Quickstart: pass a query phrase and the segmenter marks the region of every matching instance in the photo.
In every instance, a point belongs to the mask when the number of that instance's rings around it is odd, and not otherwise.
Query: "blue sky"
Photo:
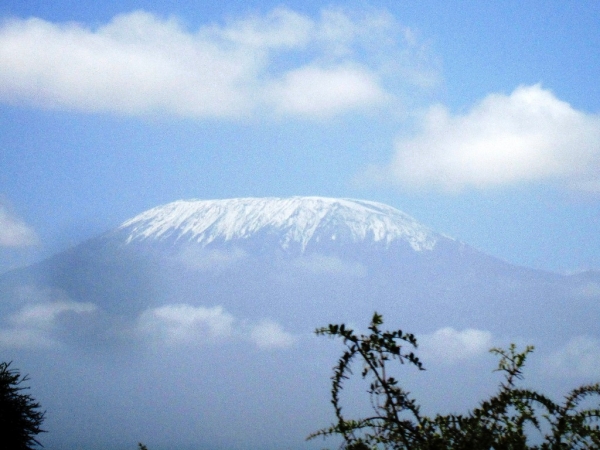
[[[383,202],[409,213],[426,225],[514,263],[552,270],[600,269],[600,51],[600,3],[595,1],[413,2],[277,2],[59,1],[4,1],[0,5],[0,271],[38,260],[113,227],[145,209],[182,198],[312,195],[361,198]]]

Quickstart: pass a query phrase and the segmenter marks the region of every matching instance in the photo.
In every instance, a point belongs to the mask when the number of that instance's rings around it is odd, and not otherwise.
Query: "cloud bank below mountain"
[[[7,349],[28,349],[59,348],[75,344],[70,339],[64,340],[66,328],[72,332],[82,325],[78,320],[78,316],[86,315],[88,319],[82,326],[92,327],[106,337],[111,335],[122,343],[132,339],[155,348],[171,348],[185,346],[195,347],[220,344],[227,341],[242,342],[250,342],[259,349],[278,349],[292,346],[298,338],[284,329],[279,323],[271,319],[265,319],[255,322],[236,318],[221,306],[194,306],[187,304],[171,304],[144,310],[132,323],[123,317],[112,317],[107,320],[105,313],[98,306],[88,302],[78,302],[70,300],[61,291],[43,290],[31,290],[29,297],[39,301],[30,301],[5,319],[0,331],[0,347]],[[75,334],[82,335],[82,329]]]

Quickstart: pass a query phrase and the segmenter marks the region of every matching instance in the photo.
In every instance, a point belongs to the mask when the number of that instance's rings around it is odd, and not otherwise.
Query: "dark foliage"
[[[10,368],[10,363],[2,362],[0,368],[0,448],[7,450],[27,450],[32,449],[37,445],[41,445],[35,438],[39,433],[44,432],[41,428],[45,413],[40,410],[40,405],[28,394],[22,392],[28,388],[21,385],[28,380],[27,376],[22,377],[17,370]]]
[[[586,385],[572,390],[561,404],[535,391],[517,388],[516,381],[522,378],[522,370],[528,355],[534,348],[530,347],[519,353],[513,343],[507,350],[495,348],[490,351],[499,357],[498,371],[505,373],[497,394],[484,401],[476,408],[464,415],[439,415],[428,417],[421,414],[419,405],[386,371],[386,364],[395,359],[423,370],[422,364],[412,351],[405,351],[417,347],[416,337],[400,330],[392,332],[381,331],[382,317],[375,312],[369,327],[370,334],[359,336],[343,325],[331,325],[317,330],[316,334],[342,338],[346,348],[334,369],[331,394],[337,421],[331,426],[313,433],[310,437],[339,435],[343,438],[342,449],[351,450],[390,449],[440,450],[447,449],[533,449],[542,450],[577,449],[600,449],[600,408],[585,409],[579,406],[587,397],[600,395],[600,384]],[[361,377],[370,380],[368,391],[373,407],[373,415],[359,419],[348,419],[343,415],[340,397],[344,381],[352,375],[351,364],[357,358],[364,364]],[[526,430],[539,430],[538,444],[533,445]]]

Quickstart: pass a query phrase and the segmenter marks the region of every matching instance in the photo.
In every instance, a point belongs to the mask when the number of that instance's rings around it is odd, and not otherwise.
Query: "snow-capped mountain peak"
[[[399,210],[383,204],[369,201],[315,197],[292,197],[288,198],[239,198],[220,200],[181,200],[153,208],[123,223],[118,230],[126,233],[126,243],[151,239],[185,241],[196,242],[204,246],[216,241],[229,241],[239,239],[247,239],[260,234],[277,236],[282,247],[299,246],[303,252],[309,242],[344,240],[355,242],[372,241],[387,246],[394,241],[404,240],[415,250],[432,250],[440,236]]]

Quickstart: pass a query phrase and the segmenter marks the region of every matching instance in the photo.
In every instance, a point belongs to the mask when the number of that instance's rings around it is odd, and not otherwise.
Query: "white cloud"
[[[569,377],[574,376],[592,377],[597,378],[600,374],[600,340],[589,336],[578,336],[570,340],[567,344],[560,348],[549,356],[546,361],[546,368],[550,374]]]
[[[249,337],[259,348],[267,349],[274,348],[285,348],[293,345],[296,340],[294,336],[287,332],[277,323],[269,320],[265,320],[254,326],[251,329]]]
[[[554,94],[538,85],[519,87],[509,95],[491,94],[464,114],[454,115],[441,105],[431,107],[423,117],[421,132],[411,139],[400,139],[396,144],[396,154],[390,166],[375,175],[406,187],[426,187],[454,191],[467,187],[484,188],[547,180],[564,183],[575,189],[600,191],[600,180],[598,176],[600,169],[600,116],[575,110],[569,104],[558,99]]]
[[[116,16],[107,24],[94,28],[75,23],[53,23],[38,18],[9,20],[0,25],[0,99],[52,108],[90,112],[108,112],[126,115],[169,114],[201,118],[248,116],[273,110],[280,114],[320,117],[382,104],[386,97],[380,74],[388,71],[392,60],[400,61],[405,72],[428,72],[418,57],[408,56],[417,45],[402,34],[402,28],[387,14],[365,14],[357,18],[339,10],[324,9],[317,19],[280,7],[263,16],[251,16],[223,25],[205,25],[193,33],[173,18],[166,19],[141,11]],[[421,83],[408,74],[402,82],[413,85]]]
[[[6,206],[0,204],[0,247],[21,247],[34,245],[38,243],[38,238],[34,230],[26,224],[20,219],[10,212]]]
[[[209,308],[203,307],[196,307],[185,304],[175,304],[147,310],[140,317],[138,323],[138,330],[144,334],[152,336],[171,344],[183,343],[202,342],[229,337],[233,330],[234,317],[219,306]]]
[[[58,318],[62,315],[69,313],[80,314],[88,314],[97,310],[96,306],[90,303],[84,303],[60,300],[27,305],[15,314],[8,318],[8,327],[0,330],[0,346],[5,347],[28,348],[37,348],[52,347],[59,344],[52,335]]]
[[[184,304],[174,304],[146,310],[139,317],[136,325],[137,333],[141,336],[153,340],[155,344],[180,345],[185,344],[198,345],[213,344],[227,340],[250,341],[261,349],[271,349],[288,347],[294,343],[296,339],[293,335],[285,331],[281,325],[274,321],[266,319],[254,324],[245,320],[239,320],[221,306],[207,307]]]
[[[492,336],[490,332],[476,329],[467,329],[458,331],[450,327],[446,327],[438,330],[431,334],[418,337],[420,354],[423,360],[431,359],[451,363],[475,357],[485,353],[492,347]]]
[[[313,117],[333,115],[340,111],[384,103],[385,95],[375,76],[367,70],[357,67],[346,67],[324,68],[307,66],[287,73],[282,80],[273,83],[269,90],[274,108],[282,114],[295,114]]]

